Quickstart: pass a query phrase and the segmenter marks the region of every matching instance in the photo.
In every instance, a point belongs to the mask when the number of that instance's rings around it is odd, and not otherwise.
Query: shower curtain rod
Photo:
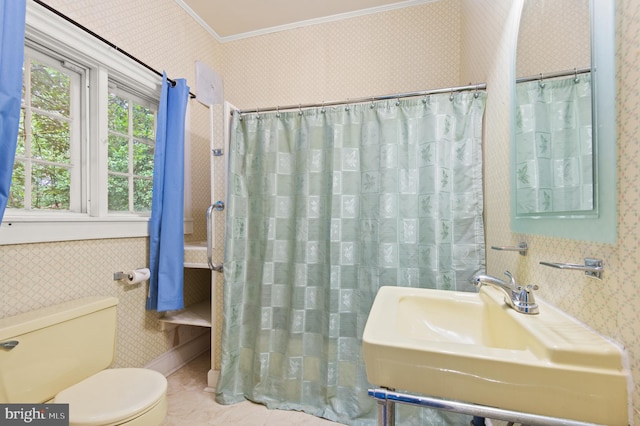
[[[338,101],[330,101],[319,103],[302,104],[251,109],[239,110],[235,110],[241,114],[280,111],[308,108],[334,106],[339,105],[362,103],[382,100],[395,99],[429,95],[436,94],[475,90],[482,90],[486,89],[486,83],[479,83],[479,84],[428,90],[424,91],[400,93],[350,99]]]
[[[531,81],[542,80],[550,78],[562,77],[572,75],[578,76],[576,75],[588,73],[592,70],[590,67],[586,67],[582,68],[576,68],[569,70],[554,72],[547,74],[540,74],[535,76],[531,76],[521,77],[516,79],[516,83],[528,82]]]
[[[158,71],[139,59],[130,54],[91,30],[52,7],[40,0],[32,0],[36,3],[55,14],[61,18],[87,33],[112,48],[121,53],[130,59],[161,77],[164,75]],[[166,80],[174,87],[176,83],[175,80],[168,78]],[[189,91],[189,95],[191,99],[196,98],[196,95]]]

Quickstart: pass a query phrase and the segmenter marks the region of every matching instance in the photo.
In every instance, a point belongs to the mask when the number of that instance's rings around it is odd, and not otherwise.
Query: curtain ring
[[[543,81],[543,73],[540,73],[539,83],[539,87],[542,88],[546,87],[545,86],[545,83]]]

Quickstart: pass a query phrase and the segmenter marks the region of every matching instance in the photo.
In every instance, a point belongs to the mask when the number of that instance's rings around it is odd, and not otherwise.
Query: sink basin
[[[368,380],[373,385],[533,414],[611,425],[629,425],[629,371],[623,349],[568,315],[539,299],[539,315],[523,315],[505,305],[503,292],[484,285],[478,293],[397,287],[382,287],[376,296],[365,327],[363,337],[363,353]]]

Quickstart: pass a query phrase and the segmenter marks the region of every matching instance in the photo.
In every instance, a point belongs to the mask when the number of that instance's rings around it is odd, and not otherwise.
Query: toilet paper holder
[[[131,279],[132,278],[131,275],[124,272],[114,272],[113,276],[113,280],[116,281],[127,279]]]
[[[114,281],[124,281],[129,284],[136,284],[148,280],[150,276],[150,272],[148,268],[139,268],[131,271],[125,272],[120,271],[113,274]]]

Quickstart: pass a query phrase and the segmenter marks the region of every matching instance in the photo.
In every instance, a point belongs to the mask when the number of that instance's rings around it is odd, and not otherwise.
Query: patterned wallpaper
[[[348,19],[229,42],[222,45],[227,61],[224,71],[226,98],[237,107],[243,109],[338,100],[421,90],[459,85],[460,53],[460,0],[446,0]]]
[[[523,3],[522,18],[518,33],[516,72],[517,77],[529,76],[584,67],[588,67],[590,63],[590,35],[589,0],[555,1],[544,1],[530,0]]]
[[[618,243],[613,245],[511,233],[509,221],[509,80],[521,0],[446,0],[392,11],[218,44],[171,0],[156,0],[151,8],[148,0],[111,0],[105,3],[88,0],[51,0],[47,2],[138,57],[174,77],[187,77],[194,92],[195,60],[201,60],[224,75],[226,98],[238,107],[249,108],[335,100],[487,81],[488,94],[485,118],[485,203],[486,239],[488,245],[506,245],[526,241],[531,248],[526,258],[514,253],[487,250],[488,272],[499,277],[508,268],[523,282],[540,284],[539,295],[602,333],[622,343],[629,352],[634,381],[640,384],[640,297],[634,289],[640,269],[640,166],[639,121],[640,88],[636,87],[640,77],[640,4],[632,0],[618,0],[616,8],[616,40],[618,119]],[[147,261],[147,239],[123,239],[9,246],[0,246],[0,290],[9,302],[1,305],[0,317],[88,294],[108,294],[120,297],[120,336],[117,365],[143,365],[172,346],[169,337],[157,330],[156,314],[144,312],[145,287],[123,288],[112,281],[112,272],[139,266]],[[209,111],[195,101],[190,101],[190,125],[194,234],[187,239],[204,240],[204,213],[209,203]],[[601,257],[606,269],[604,281],[593,281],[576,272],[540,267],[539,261],[579,262],[585,257]],[[208,277],[195,270],[186,273],[197,275],[187,294],[192,301],[206,296],[200,292],[208,286]],[[215,260],[222,260],[223,222],[217,220]],[[215,199],[224,198],[220,166],[216,172]],[[636,418],[640,418],[640,388],[636,385],[633,396]],[[221,140],[220,111],[216,111],[216,139]],[[217,277],[217,291],[221,292],[221,280]]]
[[[143,366],[180,342],[173,333],[160,331],[157,313],[144,310],[148,286],[141,284],[128,287],[112,280],[114,273],[148,265],[148,238],[130,238],[0,246],[0,292],[3,296],[0,306],[0,318],[64,301],[90,295],[115,295],[120,301],[118,309],[118,337],[115,366]],[[222,52],[218,43],[172,0],[154,0],[152,8],[148,0],[114,0],[103,2],[88,0],[48,0],[48,4],[160,71],[166,70],[170,78],[186,78],[193,92],[198,93],[195,84],[195,60],[201,60],[217,71],[221,69]],[[191,172],[194,234],[186,236],[188,240],[204,240],[206,227],[204,214],[210,202],[209,165],[208,159],[210,130],[208,109],[192,99],[189,103],[188,137],[191,144]],[[190,269],[185,271],[185,303],[189,304],[209,297],[211,289],[209,271]],[[221,249],[215,255],[221,259]]]

